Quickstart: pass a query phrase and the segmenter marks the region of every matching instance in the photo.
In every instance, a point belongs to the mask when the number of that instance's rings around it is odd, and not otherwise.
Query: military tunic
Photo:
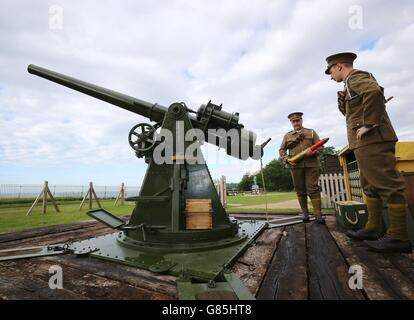
[[[345,115],[346,119],[349,148],[353,149],[359,166],[360,172],[361,187],[366,195],[372,198],[380,198],[391,203],[405,203],[405,199],[404,195],[405,185],[403,178],[396,168],[395,151],[396,135],[386,111],[384,94],[384,90],[377,82],[373,75],[367,72],[353,69],[344,81],[345,85]],[[361,140],[357,141],[356,134],[357,130],[364,126],[372,126],[378,125],[362,136]]]
[[[282,160],[286,163],[286,167],[291,169],[291,173],[295,190],[299,198],[305,198],[308,196],[313,199],[320,199],[320,191],[318,183],[319,179],[319,161],[317,157],[322,151],[322,147],[313,155],[305,158],[296,164],[296,166],[292,166],[286,161],[290,158],[305,150],[320,140],[318,134],[312,129],[303,128],[302,130],[298,131],[293,130],[285,134],[279,150],[279,154]]]

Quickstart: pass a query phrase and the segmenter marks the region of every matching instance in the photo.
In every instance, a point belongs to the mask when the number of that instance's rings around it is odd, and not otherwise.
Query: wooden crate
[[[205,230],[212,229],[212,203],[211,199],[186,199],[186,211],[185,209],[186,217],[186,230]]]

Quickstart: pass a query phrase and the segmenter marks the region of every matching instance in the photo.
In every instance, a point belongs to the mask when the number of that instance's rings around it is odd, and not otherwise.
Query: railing
[[[343,175],[339,173],[340,174],[326,174],[320,175],[319,182],[321,188],[321,192],[322,208],[332,208],[334,207],[333,203],[336,201],[342,201],[346,200],[346,196],[345,179]]]
[[[43,184],[35,184],[31,185],[25,184],[0,184],[0,198],[14,198],[18,199],[27,198],[27,199],[36,198],[43,188]],[[49,188],[52,194],[56,198],[83,198],[85,194],[89,189],[89,184],[81,185],[54,185],[49,183]],[[117,186],[111,185],[94,185],[94,189],[99,199],[107,199],[116,198],[120,192],[121,184]],[[132,186],[125,186],[126,197],[137,196],[141,188]]]
[[[221,178],[217,180],[214,181],[214,184],[217,191],[217,193],[220,199],[220,201],[224,208],[227,206],[227,195],[226,178],[225,176],[221,176]]]

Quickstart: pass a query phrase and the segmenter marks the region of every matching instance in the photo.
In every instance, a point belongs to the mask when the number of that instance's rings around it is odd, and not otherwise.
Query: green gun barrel
[[[148,118],[152,121],[157,122],[162,120],[167,110],[167,108],[157,104],[153,104],[127,95],[102,87],[68,76],[31,64],[28,67],[28,72],[51,81],[96,98],[132,112]]]
[[[223,128],[226,132],[220,132],[209,135],[214,138],[207,142],[226,149],[227,154],[242,159],[246,159],[250,156],[256,159],[262,157],[262,151],[254,153],[254,150],[261,150],[260,146],[256,145],[256,135],[252,132],[244,129],[243,125],[239,123],[239,113],[230,113],[223,111],[221,107],[213,104],[210,102],[206,105],[202,105],[196,113],[196,116],[188,115],[189,118],[194,128],[200,129],[207,134],[210,129],[215,129],[219,131]],[[162,105],[150,103],[118,92],[77,79],[45,68],[30,64],[28,67],[28,72],[43,78],[104,101],[134,113],[148,118],[150,121],[159,122],[163,121],[168,109]],[[229,129],[235,129],[239,134],[239,139],[229,139],[226,133]],[[242,145],[247,145],[247,154],[241,155]],[[232,153],[232,147],[237,145],[236,152]],[[187,109],[190,113],[194,111]]]

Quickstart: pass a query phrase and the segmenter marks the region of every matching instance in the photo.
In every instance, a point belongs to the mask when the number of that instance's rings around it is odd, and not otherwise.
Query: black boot
[[[410,242],[411,241],[403,241],[395,239],[392,238],[388,236],[385,236],[375,241],[364,241],[364,243],[368,246],[370,250],[377,252],[384,253],[412,253],[412,246]]]
[[[347,236],[355,240],[360,240],[358,241],[367,240],[377,240],[379,239],[381,235],[378,232],[365,229],[361,229],[356,231],[352,230],[348,230],[346,233]]]
[[[325,223],[325,218],[321,216],[317,216],[315,220],[317,222],[315,223],[321,224],[325,224],[326,222]]]
[[[301,217],[303,222],[308,222],[310,219],[309,214],[302,214]]]

